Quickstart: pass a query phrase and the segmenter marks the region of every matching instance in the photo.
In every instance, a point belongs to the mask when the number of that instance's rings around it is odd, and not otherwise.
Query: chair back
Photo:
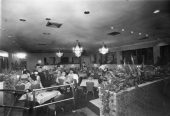
[[[17,90],[25,90],[25,85],[21,84],[22,85],[16,85],[15,88]]]
[[[36,84],[31,84],[31,90],[36,89],[40,89],[40,84],[38,83]]]
[[[22,85],[16,85],[15,88],[17,90],[25,90],[25,85],[21,84]],[[22,92],[14,92],[19,95],[25,94]]]
[[[94,79],[98,79],[99,77],[98,73],[95,72],[94,75]]]
[[[94,82],[86,82],[87,90],[88,91],[93,91],[94,89]]]
[[[55,108],[56,110],[59,109],[63,108],[65,104],[65,102],[60,102],[55,104]],[[64,94],[62,94],[54,98],[54,102],[57,101],[64,100],[64,96],[65,98]]]
[[[64,81],[63,79],[58,79],[59,85],[63,85]]]

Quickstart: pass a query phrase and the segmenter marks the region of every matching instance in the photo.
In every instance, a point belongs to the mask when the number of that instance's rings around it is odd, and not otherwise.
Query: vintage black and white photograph
[[[170,0],[0,0],[0,116],[170,116]]]

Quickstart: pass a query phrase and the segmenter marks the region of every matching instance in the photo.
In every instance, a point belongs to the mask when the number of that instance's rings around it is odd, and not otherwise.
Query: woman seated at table
[[[56,80],[59,85],[65,84],[64,83],[64,82],[66,79],[66,74],[64,70],[59,77],[56,79],[58,80]]]
[[[77,83],[79,83],[79,77],[77,73],[75,72],[77,71],[75,71],[71,69],[70,68],[70,73],[67,75],[70,76],[74,79],[76,79]]]

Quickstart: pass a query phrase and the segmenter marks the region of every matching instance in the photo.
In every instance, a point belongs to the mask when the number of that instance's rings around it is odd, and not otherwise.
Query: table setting
[[[39,103],[39,104],[43,104],[44,103],[52,98],[56,97],[57,96],[61,95],[62,94],[58,91],[56,90],[50,91],[43,90],[39,91],[36,91],[35,94],[35,101]],[[28,101],[33,101],[33,92],[29,92],[28,94],[27,92],[28,97]],[[23,94],[20,98],[19,100],[26,100],[26,94]]]

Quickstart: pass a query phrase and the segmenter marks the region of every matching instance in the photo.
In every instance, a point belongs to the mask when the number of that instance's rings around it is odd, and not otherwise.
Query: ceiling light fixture
[[[141,33],[138,34],[141,35]]]
[[[83,51],[83,47],[81,47],[80,42],[79,44],[78,40],[76,40],[77,42],[76,46],[72,48],[73,51],[77,57],[80,57]]]
[[[148,34],[145,35],[148,36]]]
[[[109,50],[104,43],[103,41],[103,45],[102,48],[99,48],[99,52],[104,55],[105,54],[109,52]]]
[[[90,12],[89,11],[85,11],[84,14],[89,14]]]
[[[111,29],[114,29],[116,27],[111,27]]]
[[[52,20],[50,18],[46,18],[46,20]]]
[[[24,59],[26,57],[26,53],[18,53],[15,55],[19,58]]]
[[[24,19],[20,19],[20,21],[27,21]]]
[[[60,49],[58,53],[55,54],[59,57],[62,57],[63,55],[64,54],[60,52]]]
[[[124,31],[124,29],[121,30]]]
[[[133,31],[130,32],[133,33]]]
[[[160,11],[161,10],[156,10],[152,13],[159,13]]]
[[[4,57],[8,57],[9,54],[7,52],[1,51],[0,52],[0,56]]]

